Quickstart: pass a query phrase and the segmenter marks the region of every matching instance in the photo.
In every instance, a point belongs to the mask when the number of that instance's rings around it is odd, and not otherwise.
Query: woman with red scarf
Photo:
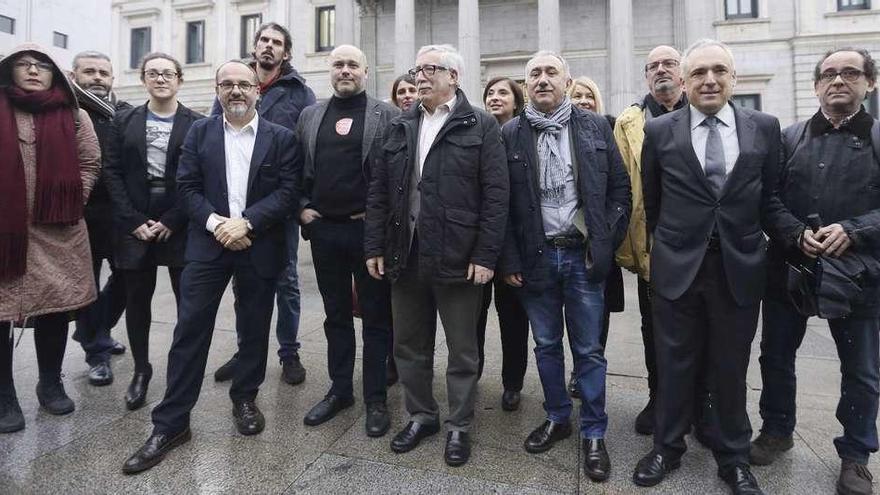
[[[30,323],[33,327],[39,374],[36,393],[41,407],[50,414],[60,415],[72,412],[76,406],[66,393],[61,380],[61,368],[66,346],[68,325],[72,311],[88,305],[96,298],[87,231],[83,216],[83,207],[100,170],[100,148],[90,119],[85,111],[78,109],[73,89],[59,67],[43,49],[32,43],[17,48],[0,62],[0,434],[24,429],[25,422],[17,397],[12,377],[13,327]]]

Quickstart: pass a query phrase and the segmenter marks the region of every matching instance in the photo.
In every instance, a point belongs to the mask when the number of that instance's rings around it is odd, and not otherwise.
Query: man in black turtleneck
[[[363,390],[366,407],[366,433],[373,437],[383,436],[391,426],[386,404],[386,363],[391,324],[390,287],[386,281],[374,279],[368,275],[364,260],[364,221],[367,191],[371,173],[371,156],[375,139],[399,111],[394,107],[367,96],[364,90],[367,68],[365,55],[355,46],[342,45],[332,51],[329,58],[331,83],[335,94],[330,100],[307,108],[301,114],[297,127],[305,158],[301,188],[299,217],[304,238],[310,240],[313,261],[326,315],[324,326],[328,344],[328,371],[332,383],[327,395],[306,414],[304,424],[311,426],[322,424],[353,404],[353,374],[356,350],[352,309],[351,281],[353,276],[362,312],[363,334]]]

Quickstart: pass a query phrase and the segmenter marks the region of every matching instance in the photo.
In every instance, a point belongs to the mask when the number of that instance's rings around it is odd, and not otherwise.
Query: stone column
[[[314,34],[309,35],[311,32],[310,23],[314,26],[314,14],[309,14],[315,10],[308,0],[292,0],[288,13],[288,24],[292,39],[291,63],[293,67],[301,71],[307,70],[306,63],[307,59],[306,54],[314,50],[313,42]]]
[[[335,46],[346,44],[355,45],[360,45],[355,38],[355,20],[356,16],[354,0],[337,0],[335,6]]]
[[[395,77],[403,73],[414,65],[416,51],[415,42],[415,0],[396,0],[395,4],[394,63]]]
[[[610,95],[608,107],[605,111],[615,116],[635,100],[633,64],[633,27],[632,0],[608,0],[609,17],[608,62],[610,73],[608,88]]]
[[[673,46],[680,51],[682,51],[687,48],[688,43],[687,36],[687,13],[686,0],[673,0],[673,6],[672,10],[673,16]]]
[[[464,60],[461,77],[460,86],[472,104],[478,104],[481,94],[481,62],[479,22],[479,0],[459,0],[458,23],[458,48]]]
[[[684,8],[686,18],[685,21],[687,41],[685,45],[681,47],[683,52],[689,45],[702,38],[716,38],[713,22],[717,20],[715,13],[715,2],[708,2],[704,0],[684,0],[685,5]]]
[[[561,28],[560,19],[559,0],[538,0],[539,50],[550,50],[561,54]],[[615,0],[608,0],[612,2]]]

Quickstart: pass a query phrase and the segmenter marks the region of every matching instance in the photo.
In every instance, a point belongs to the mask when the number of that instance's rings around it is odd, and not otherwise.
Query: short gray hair
[[[565,75],[570,77],[571,74],[569,65],[567,61],[558,53],[554,51],[550,50],[539,50],[532,55],[526,64],[526,69],[531,62],[537,58],[547,56],[552,57],[558,60],[561,64]],[[524,75],[528,78],[528,72]]]
[[[83,51],[76,54],[73,59],[72,64],[72,70],[77,70],[79,59],[89,58],[100,59],[105,60],[112,63],[112,62],[108,55],[98,51]]]
[[[457,72],[460,81],[462,74],[462,70],[464,65],[464,61],[461,55],[454,46],[447,44],[424,45],[417,51],[417,58],[427,53],[436,52],[441,54],[441,63],[449,69]]]
[[[681,64],[683,77],[687,77],[688,68],[687,66],[688,59],[691,53],[699,49],[716,46],[722,49],[730,58],[732,65],[731,70],[735,69],[735,59],[732,51],[728,45],[720,41],[712,39],[705,38],[696,41],[688,47],[683,55]]]

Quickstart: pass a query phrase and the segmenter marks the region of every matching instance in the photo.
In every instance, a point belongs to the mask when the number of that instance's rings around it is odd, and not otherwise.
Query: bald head
[[[218,84],[225,76],[234,75],[240,78],[242,77],[253,84],[258,84],[257,76],[254,70],[250,65],[238,60],[232,60],[224,63],[219,66],[215,74],[215,80]]]
[[[673,104],[680,99],[682,91],[681,54],[671,46],[660,45],[650,51],[646,60],[645,71],[645,76],[648,89],[652,96],[661,103],[671,102]]]
[[[335,95],[340,98],[347,98],[359,94],[364,91],[364,86],[367,76],[367,62],[364,53],[356,47],[351,45],[340,45],[331,52],[328,58],[330,66],[330,79]]]

